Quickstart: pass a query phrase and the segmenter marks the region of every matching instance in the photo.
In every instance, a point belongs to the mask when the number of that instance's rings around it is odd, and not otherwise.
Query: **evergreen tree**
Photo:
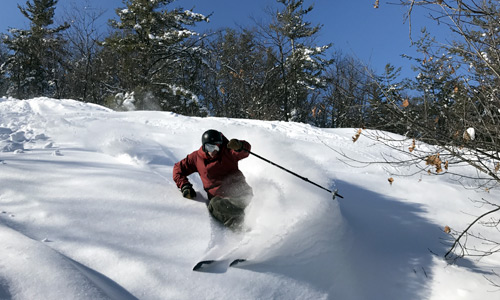
[[[437,141],[448,141],[456,132],[457,128],[462,128],[461,116],[462,112],[460,108],[466,101],[467,96],[463,87],[463,83],[458,77],[454,76],[457,66],[447,50],[440,47],[433,47],[435,41],[429,35],[427,31],[423,29],[421,39],[416,42],[417,51],[421,53],[421,57],[409,58],[416,62],[412,69],[418,73],[416,77],[406,83],[406,87],[412,91],[412,97],[406,97],[404,103],[402,97],[392,94],[386,95],[395,105],[388,110],[387,114],[395,117],[400,115],[399,129],[395,128],[391,131],[415,137],[422,141],[433,144]]]
[[[55,8],[58,0],[33,0],[26,2],[26,7],[18,6],[22,14],[31,21],[29,30],[17,29],[9,29],[10,34],[4,38],[4,42],[10,51],[8,58],[3,70],[9,80],[9,84],[8,95],[18,98],[28,98],[38,96],[60,97],[62,92],[62,82],[64,75],[64,46],[65,42],[60,33],[70,26],[65,24],[52,28]]]
[[[401,134],[407,134],[412,128],[408,120],[412,115],[413,102],[413,98],[408,96],[406,93],[409,88],[409,79],[400,80],[400,74],[401,68],[397,68],[391,64],[387,64],[382,75],[374,76],[368,86],[370,90],[369,107],[366,126],[373,129],[378,129]]]
[[[111,26],[117,30],[113,35],[105,40],[105,56],[114,58],[115,67],[111,66],[114,76],[110,76],[108,83],[113,86],[116,92],[131,92],[135,94],[136,106],[140,109],[164,109],[185,113],[190,105],[197,105],[197,96],[187,88],[195,71],[196,61],[203,52],[196,46],[195,33],[187,28],[201,21],[206,21],[208,17],[178,8],[167,11],[167,5],[171,4],[174,0],[123,0],[127,8],[117,10],[119,21],[111,20]]]
[[[8,82],[6,77],[2,69],[0,69],[0,96],[2,96],[6,95],[7,90],[8,86]],[[7,60],[8,55],[8,51],[3,43],[0,43],[0,66],[4,67]]]
[[[270,53],[279,72],[281,84],[277,87],[280,93],[279,101],[283,112],[283,120],[292,120],[306,122],[313,106],[311,102],[313,94],[317,94],[325,85],[324,69],[332,62],[324,58],[324,53],[332,45],[316,46],[311,42],[321,28],[320,24],[313,27],[310,22],[304,20],[307,14],[313,9],[312,5],[303,9],[303,0],[276,0],[285,7],[276,12],[267,32],[267,40],[271,41],[270,47],[274,50]]]

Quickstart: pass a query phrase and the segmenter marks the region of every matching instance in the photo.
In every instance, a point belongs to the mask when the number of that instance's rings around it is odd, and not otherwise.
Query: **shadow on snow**
[[[443,258],[450,245],[446,241],[447,237],[442,228],[425,217],[426,207],[421,205],[379,194],[345,182],[337,181],[338,186],[345,199],[338,199],[342,218],[341,222],[333,222],[314,220],[310,221],[325,228],[311,232],[311,224],[288,234],[284,244],[276,257],[254,264],[243,264],[240,268],[256,272],[277,273],[308,284],[323,291],[332,299],[423,299],[430,293],[429,285],[432,281],[434,261]],[[311,255],[307,253],[286,257],[286,251],[294,241],[299,241],[309,234],[315,234],[317,239],[329,240],[325,251]],[[460,265],[476,272],[473,261],[462,259]],[[332,215],[328,213],[315,216],[324,219]]]

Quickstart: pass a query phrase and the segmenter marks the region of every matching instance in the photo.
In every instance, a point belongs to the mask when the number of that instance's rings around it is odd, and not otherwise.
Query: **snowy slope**
[[[39,98],[26,101],[0,98],[0,202],[0,299],[374,299],[496,299],[500,296],[485,278],[500,270],[500,257],[492,256],[479,262],[462,260],[456,265],[447,265],[442,256],[448,249],[444,225],[461,230],[474,219],[467,213],[480,214],[484,208],[478,208],[469,200],[481,198],[498,199],[499,193],[483,193],[465,189],[452,178],[427,176],[399,177],[389,186],[388,173],[406,172],[378,165],[356,168],[346,165],[334,149],[355,158],[379,160],[381,154],[392,151],[363,137],[353,144],[354,129],[320,129],[305,124],[217,118],[192,118],[166,112],[115,112],[99,106],[74,101]],[[240,162],[240,167],[254,190],[255,197],[247,210],[246,225],[250,228],[243,238],[240,253],[253,261],[239,268],[220,269],[215,273],[192,272],[192,267],[211,248],[231,244],[232,235],[212,221],[204,204],[205,198],[199,178],[193,174],[190,178],[199,194],[196,201],[183,199],[171,178],[173,164],[200,146],[201,133],[210,128],[221,130],[227,137],[245,139],[251,143],[253,151],[325,187],[338,189],[345,199],[332,200],[330,194],[252,156]]]

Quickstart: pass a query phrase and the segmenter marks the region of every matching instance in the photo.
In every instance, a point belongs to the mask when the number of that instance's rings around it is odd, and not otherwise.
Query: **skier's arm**
[[[197,171],[196,164],[196,151],[195,151],[182,160],[176,163],[173,168],[173,179],[176,184],[178,188],[182,188],[185,185],[190,183],[187,177],[188,176]]]

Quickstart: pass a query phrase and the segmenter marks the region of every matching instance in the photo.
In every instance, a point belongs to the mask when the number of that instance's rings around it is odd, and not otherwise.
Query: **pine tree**
[[[115,56],[114,64],[120,66],[114,70],[118,78],[112,78],[111,85],[115,87],[115,91],[134,92],[136,96],[137,106],[142,109],[153,108],[158,108],[184,112],[198,98],[186,86],[194,69],[195,60],[201,54],[199,48],[195,47],[197,39],[191,39],[198,34],[190,30],[186,26],[192,26],[199,22],[208,20],[206,16],[178,8],[168,11],[167,6],[174,0],[124,0],[125,8],[116,10],[119,17],[118,21],[111,21],[112,27],[116,29],[115,34],[105,40],[106,56]]]
[[[3,71],[3,67],[4,67],[7,60],[8,55],[8,51],[3,43],[1,43],[0,46],[0,66],[2,66],[0,70],[0,96],[2,96],[6,95],[8,84],[7,78],[5,75]]]
[[[411,124],[407,119],[413,116],[414,99],[406,94],[409,89],[409,79],[400,80],[400,74],[401,68],[397,68],[391,64],[387,64],[384,69],[384,73],[376,76],[372,75],[372,81],[367,85],[370,90],[370,94],[368,114],[366,126],[372,129],[378,129],[401,134],[406,134],[412,130]]]
[[[59,97],[61,94],[61,82],[64,75],[64,40],[61,36],[61,32],[67,29],[69,25],[65,24],[52,28],[55,9],[58,0],[34,0],[26,2],[26,7],[18,6],[22,14],[30,20],[30,28],[26,30],[20,29],[9,29],[10,34],[4,38],[4,42],[10,51],[10,53],[3,70],[6,74],[9,81],[9,85],[8,94],[20,99],[41,96]]]
[[[325,86],[324,69],[332,62],[324,58],[324,53],[332,45],[316,46],[310,42],[317,34],[321,28],[320,24],[313,27],[310,22],[305,21],[306,15],[313,10],[313,5],[303,9],[304,0],[276,0],[285,7],[276,12],[267,32],[268,38],[271,42],[272,52],[275,64],[279,71],[281,82],[278,88],[280,92],[280,104],[283,110],[283,120],[293,120],[306,122],[312,108],[310,101],[312,96]]]

